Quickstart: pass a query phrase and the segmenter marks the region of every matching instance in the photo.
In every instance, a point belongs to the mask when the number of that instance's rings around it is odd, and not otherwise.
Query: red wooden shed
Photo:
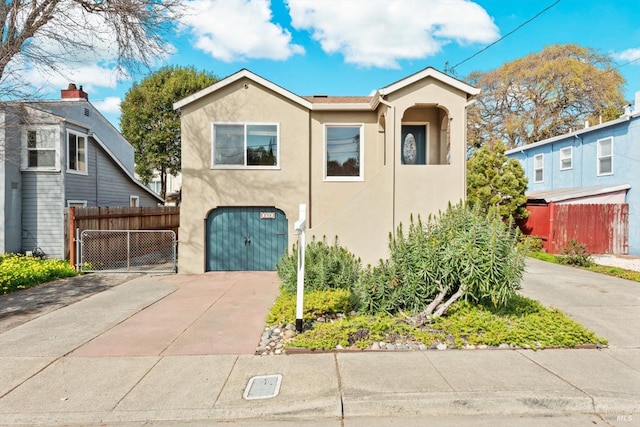
[[[525,220],[519,222],[519,226],[525,235],[533,235],[542,239],[544,249],[550,253],[561,253],[572,239],[586,245],[587,252],[595,254],[628,254],[628,224],[629,206],[625,202],[626,193],[630,185],[622,185],[611,187],[587,187],[540,191],[527,194],[527,208],[531,215]]]

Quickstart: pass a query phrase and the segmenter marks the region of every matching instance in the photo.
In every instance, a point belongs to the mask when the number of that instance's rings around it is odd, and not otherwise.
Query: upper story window
[[[279,163],[279,126],[275,124],[233,124],[213,123],[213,130],[212,167],[277,167]]]
[[[325,125],[325,161],[324,174],[325,180],[342,181],[359,181],[363,180],[363,124],[341,124],[339,125]]]
[[[58,145],[58,133],[56,127],[42,127],[40,128],[31,128],[23,131],[22,138],[22,144],[24,149],[23,162],[23,169],[44,170],[59,170],[57,149]]]
[[[597,175],[608,175],[613,174],[613,137],[597,140]]]
[[[86,135],[69,131],[67,134],[67,171],[75,173],[87,174],[87,139]]]
[[[572,169],[572,148],[574,147],[565,147],[561,149],[560,150],[560,170],[565,170]]]
[[[140,205],[139,200],[139,196],[134,195],[130,195],[130,207],[139,207]]]
[[[543,182],[544,178],[544,154],[538,154],[534,156],[534,183],[539,183]]]

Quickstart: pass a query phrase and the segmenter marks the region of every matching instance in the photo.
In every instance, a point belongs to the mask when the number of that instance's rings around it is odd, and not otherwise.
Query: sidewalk
[[[272,276],[252,276],[242,287],[233,272],[220,277],[206,276],[210,288],[197,283],[203,276],[140,277],[49,313],[0,334],[0,425],[55,425],[64,424],[137,425],[141,423],[205,425],[235,421],[234,425],[257,426],[286,425],[341,426],[424,425],[426,421],[435,425],[637,425],[640,421],[640,286],[636,283],[533,260],[525,277],[523,292],[555,306],[611,340],[611,348],[600,350],[456,350],[413,352],[352,352],[259,357],[252,354],[262,330],[258,329],[248,351],[234,354],[207,354],[212,339],[227,324],[243,324],[252,331],[251,322],[265,315],[267,306],[258,307],[278,290]],[[282,374],[281,391],[273,398],[247,400],[242,397],[252,376]],[[168,320],[152,329],[139,330],[144,316],[163,316]],[[167,327],[179,338],[167,343]],[[183,317],[181,325],[176,325],[176,313]],[[232,317],[245,312],[243,319]]]

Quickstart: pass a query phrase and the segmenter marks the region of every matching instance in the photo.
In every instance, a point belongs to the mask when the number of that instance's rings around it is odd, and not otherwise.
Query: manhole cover
[[[273,375],[257,376],[251,378],[248,383],[243,395],[244,399],[248,400],[259,399],[265,399],[274,397],[278,395],[282,379],[282,375],[278,374]]]

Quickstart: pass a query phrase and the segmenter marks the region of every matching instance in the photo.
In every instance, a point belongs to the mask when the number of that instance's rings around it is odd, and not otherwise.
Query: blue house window
[[[58,144],[57,129],[52,127],[29,129],[23,133],[23,147],[25,148],[23,158],[23,169],[52,170],[58,169],[58,159],[57,148]]]
[[[597,175],[609,175],[613,174],[613,137],[597,140]]]
[[[544,181],[544,154],[538,154],[534,156],[534,183],[540,183]]]
[[[565,147],[561,149],[560,150],[560,170],[565,170],[572,169],[572,148],[574,147]]]
[[[67,141],[67,169],[69,172],[87,174],[87,152],[86,135],[79,134],[74,132],[68,132]]]

